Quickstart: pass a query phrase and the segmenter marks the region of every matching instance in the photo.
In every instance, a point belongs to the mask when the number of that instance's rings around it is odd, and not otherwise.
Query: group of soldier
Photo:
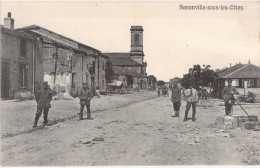
[[[191,83],[189,87],[183,90],[179,87],[177,82],[173,83],[171,99],[175,113],[174,117],[179,117],[181,102],[182,95],[187,102],[186,105],[185,115],[183,120],[184,122],[188,120],[188,114],[191,107],[192,107],[192,116],[191,120],[195,122],[196,108],[199,100],[198,93],[196,89],[194,89],[194,85]],[[37,108],[34,122],[33,127],[37,127],[38,120],[43,112],[43,120],[44,118],[43,124],[47,125],[48,121],[48,116],[49,108],[51,108],[51,104],[52,96],[57,93],[49,88],[48,82],[43,82],[42,86],[39,90],[35,92],[35,97],[37,104]],[[83,120],[83,112],[85,105],[87,109],[87,119],[92,120],[91,116],[90,107],[90,100],[92,99],[93,95],[87,83],[83,83],[83,87],[82,88],[77,96],[79,97],[80,101],[80,111],[78,114],[80,120]],[[234,94],[239,94],[235,87],[232,86],[232,80],[228,80],[228,85],[223,89],[222,96],[224,100],[225,104],[225,111],[226,115],[231,115],[232,111],[232,106],[235,102]]]
[[[175,113],[174,117],[179,117],[179,115],[181,103],[182,93],[183,95],[185,100],[187,101],[186,106],[185,115],[183,120],[184,122],[188,120],[188,115],[190,108],[191,106],[192,108],[192,121],[194,121],[194,123],[196,119],[195,117],[196,113],[196,109],[198,101],[198,94],[196,90],[194,89],[192,83],[187,89],[183,90],[183,94],[180,87],[178,87],[178,83],[176,82],[174,82],[173,85],[171,99]]]
[[[48,116],[49,108],[51,108],[51,104],[50,103],[52,100],[53,95],[57,94],[56,93],[55,91],[50,89],[50,87],[47,82],[44,81],[42,86],[39,90],[35,91],[35,99],[37,103],[37,109],[36,111],[35,118],[33,126],[34,128],[37,127],[37,124],[40,117],[43,112],[43,120],[44,118],[43,124],[46,125],[47,125],[48,121]],[[78,113],[80,121],[81,120],[83,120],[83,112],[85,105],[87,109],[87,119],[93,120],[92,119],[94,118],[91,118],[90,105],[90,101],[92,98],[93,97],[92,92],[91,92],[87,83],[83,83],[83,87],[82,88],[77,96],[79,97],[80,101],[80,112]]]
[[[199,101],[198,93],[196,89],[194,89],[194,85],[191,83],[189,87],[183,90],[179,87],[177,82],[174,82],[173,84],[172,91],[171,100],[173,104],[173,109],[174,107],[175,115],[172,117],[179,117],[179,113],[181,104],[182,93],[185,101],[186,100],[187,101],[186,106],[185,115],[183,120],[184,122],[188,120],[188,115],[191,105],[192,107],[192,116],[191,120],[195,122],[196,118],[195,119],[196,112],[196,108]],[[222,96],[224,100],[225,104],[225,115],[228,116],[232,115],[232,107],[235,102],[236,98],[235,100],[234,94],[239,94],[235,87],[232,86],[232,80],[228,80],[228,86],[225,86],[222,92]]]

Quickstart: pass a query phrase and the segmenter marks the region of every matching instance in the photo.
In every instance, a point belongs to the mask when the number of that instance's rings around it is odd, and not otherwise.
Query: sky
[[[8,1],[1,1],[1,24],[9,11],[15,20],[15,28],[36,24],[53,31],[95,48],[103,52],[130,52],[130,30],[131,26],[138,25],[143,26],[143,48],[145,56],[144,59],[148,62],[147,71],[148,75],[154,75],[157,79],[167,81],[171,78],[176,77],[182,77],[194,64],[207,65],[211,65],[212,69],[220,69],[234,65],[239,62],[245,64],[249,61],[253,64],[260,66],[260,1],[242,2],[202,2],[198,1],[194,2],[184,1],[185,2],[169,1],[161,2],[157,1],[145,2],[138,1],[132,2],[117,2],[113,1],[109,2],[79,1],[74,2],[70,1],[59,2],[54,2],[48,1],[44,2],[26,1],[22,2]],[[244,10],[181,10],[180,5],[186,6],[191,5],[217,6],[224,5],[228,6],[233,5],[242,6]]]

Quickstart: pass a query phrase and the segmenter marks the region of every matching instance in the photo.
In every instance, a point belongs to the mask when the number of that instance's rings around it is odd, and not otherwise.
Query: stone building
[[[36,37],[30,34],[14,29],[14,20],[11,16],[11,13],[8,13],[8,16],[4,20],[4,25],[1,25],[1,35],[0,33],[1,41],[1,98],[6,99],[10,98],[19,97],[22,95],[27,95],[24,97],[31,97],[35,87],[35,83],[42,82],[43,71],[41,55],[39,55],[40,48],[41,44],[38,42]]]
[[[147,85],[147,77],[146,70],[147,64],[144,60],[143,43],[143,30],[142,26],[131,26],[131,51],[128,53],[102,53],[107,56],[111,59],[112,63],[112,67],[115,75],[115,79],[118,80],[122,81],[128,85],[129,87],[141,89],[146,89]]]
[[[44,28],[37,25],[32,25],[18,29],[30,34],[38,38],[42,45],[40,54],[42,55],[43,63],[44,80],[48,82],[51,87],[58,87],[57,90],[61,90],[68,93],[77,92],[82,87],[82,83],[88,83],[88,84],[94,92],[97,87],[99,88],[102,93],[106,91],[105,70],[102,65],[106,63],[107,56],[102,55],[100,51],[96,49],[71,39],[62,35],[56,33]]]
[[[106,88],[105,69],[106,61],[109,57],[102,55],[100,51],[86,45],[79,43],[79,50],[81,51],[74,51],[75,55],[72,59],[72,72],[71,85],[72,89],[78,92],[81,87],[82,87],[82,83],[88,83],[88,85],[92,88],[93,92],[98,88],[99,88],[100,92],[106,92]]]
[[[109,58],[109,57],[104,55],[101,53],[99,53],[99,57],[96,59],[98,59],[98,63],[97,67],[98,66],[97,70],[98,72],[97,71],[98,76],[97,77],[98,87],[101,93],[102,92],[106,92],[107,90],[106,85],[107,87],[106,75],[106,70],[105,72],[106,67],[106,63]]]
[[[238,87],[244,87],[244,84],[247,83],[247,87],[252,88],[259,88],[260,86],[260,67],[252,64],[250,62],[247,64],[238,64],[229,68],[225,69],[218,73],[219,77],[219,78],[217,81],[217,86],[222,87],[227,86],[228,84],[228,80],[232,79],[232,86]]]

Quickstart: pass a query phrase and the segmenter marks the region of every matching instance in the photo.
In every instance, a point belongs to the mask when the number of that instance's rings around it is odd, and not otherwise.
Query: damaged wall
[[[38,81],[41,82],[42,78],[42,70],[39,64],[41,61],[41,56],[36,54],[40,53],[37,50],[39,49],[40,43],[37,42],[36,39],[24,33],[14,30],[9,30],[1,27],[1,66],[2,64],[1,72],[5,73],[5,75],[1,74],[2,79],[1,80],[1,97],[6,98],[14,98],[17,93],[22,92],[33,92],[33,87],[34,87],[33,83]],[[33,72],[33,67],[35,69]]]

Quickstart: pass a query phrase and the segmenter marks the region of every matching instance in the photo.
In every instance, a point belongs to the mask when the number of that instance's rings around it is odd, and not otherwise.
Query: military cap
[[[47,81],[43,81],[43,84],[48,84],[48,82]]]
[[[228,83],[232,83],[232,79],[228,79]]]

